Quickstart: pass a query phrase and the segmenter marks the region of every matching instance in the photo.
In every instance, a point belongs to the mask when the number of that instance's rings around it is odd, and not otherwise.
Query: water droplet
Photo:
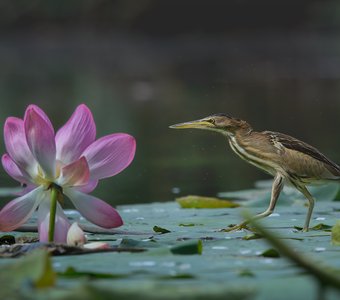
[[[133,262],[130,262],[129,265],[135,267],[152,267],[156,265],[156,262],[154,261],[137,261]]]
[[[278,217],[281,215],[278,213],[273,213],[268,217]]]
[[[64,213],[67,215],[80,215],[80,213],[78,211],[74,210],[64,210]]]
[[[160,265],[164,267],[172,268],[176,266],[176,263],[174,262],[164,262]]]
[[[142,217],[137,217],[136,220],[144,220],[146,218]]]
[[[175,194],[179,194],[181,191],[179,187],[173,187],[171,190],[172,193]]]
[[[318,221],[322,221],[327,219],[324,217],[317,217],[316,220]]]
[[[225,246],[213,246],[212,249],[215,250],[226,250],[229,248]]]
[[[267,258],[263,261],[265,264],[269,264],[273,263],[273,259]]]
[[[191,268],[191,265],[188,263],[184,263],[180,265],[179,268],[181,270],[187,270]]]
[[[326,248],[322,247],[316,247],[314,250],[317,252],[322,252],[326,250]]]
[[[145,238],[147,239],[142,239],[143,242],[147,242],[152,241],[152,238]]]
[[[249,254],[253,251],[250,249],[242,249],[244,250],[240,250],[240,254],[244,255]]]
[[[134,213],[139,212],[139,209],[135,208],[126,208],[128,209],[123,209],[123,212],[126,213]]]

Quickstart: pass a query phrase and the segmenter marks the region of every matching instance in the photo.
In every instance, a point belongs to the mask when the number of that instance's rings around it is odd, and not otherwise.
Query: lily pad
[[[189,195],[189,196],[184,197],[176,198],[177,203],[179,203],[182,209],[183,208],[195,208],[199,209],[208,208],[212,209],[221,208],[233,208],[238,207],[241,205],[234,202],[227,200],[223,200],[218,198]]]
[[[219,197],[232,199],[236,200],[243,205],[250,206],[257,206],[266,205],[269,203],[271,196],[271,192],[272,180],[263,180],[255,183],[255,188],[253,189],[244,190],[228,192],[222,192],[218,194]],[[339,193],[340,186],[338,183],[331,182],[321,185],[308,186],[308,189],[313,196],[317,201],[330,201],[340,199],[340,191]],[[307,201],[303,194],[299,192],[296,188],[285,185],[279,197],[278,206],[289,206],[295,203],[304,203]]]
[[[111,298],[118,297],[124,299],[136,298],[141,299],[207,299],[272,299],[273,294],[282,296],[274,299],[298,299],[304,297],[312,300],[316,293],[315,280],[312,276],[304,274],[295,265],[280,257],[276,258],[258,256],[268,248],[267,241],[245,230],[220,233],[219,229],[226,228],[228,223],[237,224],[243,221],[239,209],[220,208],[216,209],[181,209],[176,201],[171,202],[128,205],[116,207],[124,220],[124,226],[108,235],[109,231],[100,231],[87,235],[90,240],[101,241],[105,240],[114,251],[106,252],[52,256],[53,266],[58,278],[56,285],[48,289],[27,289],[27,283],[15,285],[16,293],[23,299],[79,300],[95,298]],[[324,262],[339,269],[338,249],[330,244],[330,233],[321,230],[306,232],[295,232],[294,227],[304,224],[307,208],[303,206],[279,206],[271,217],[260,220],[265,228],[270,228],[273,234],[285,242],[298,254],[307,258],[308,262]],[[339,213],[335,210],[340,207],[340,203],[333,201],[316,201],[315,208],[311,222],[312,226],[321,222],[330,225],[337,223]],[[5,277],[8,266],[15,264],[22,259],[1,258],[0,266]],[[83,225],[90,226],[80,216],[72,211],[66,211],[66,215]],[[152,228],[155,224],[172,232],[167,234],[155,234]],[[38,236],[32,233],[10,232],[16,239],[20,236]],[[251,208],[251,215],[263,211],[266,207]],[[36,214],[27,224],[36,224]],[[179,226],[179,224],[195,224],[200,226]],[[272,245],[276,249],[284,256],[280,248]],[[336,295],[326,300],[339,299]],[[66,272],[68,268],[73,268],[73,272]],[[11,248],[9,244],[0,248]],[[35,244],[30,244],[32,249]]]
[[[325,224],[321,223],[318,224],[314,226],[309,228],[309,230],[318,231],[323,231],[330,232],[332,230],[332,226],[330,225]],[[294,228],[300,231],[304,230],[303,229],[303,227],[298,226],[294,226]]]
[[[125,278],[128,276],[125,274],[119,274],[105,273],[101,273],[93,271],[92,272],[88,271],[78,271],[73,267],[69,267],[63,272],[59,272],[58,275],[59,277],[68,278],[79,278],[83,277],[91,279],[118,279]]]
[[[260,256],[272,258],[279,258],[280,256],[279,252],[275,249],[272,248],[268,249],[264,251],[260,254]]]
[[[241,239],[246,240],[251,240],[264,238],[263,237],[261,234],[257,233],[254,233],[246,235]]]
[[[171,231],[167,229],[157,226],[154,226],[153,228],[154,232],[163,234],[170,233]]]
[[[170,249],[173,254],[181,255],[185,255],[202,254],[202,249],[203,247],[202,242],[203,241],[199,240],[194,242],[189,242],[181,244]]]

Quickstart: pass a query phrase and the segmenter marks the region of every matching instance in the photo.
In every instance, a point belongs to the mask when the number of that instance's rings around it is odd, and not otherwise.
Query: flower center
[[[37,167],[37,172],[36,176],[34,180],[35,184],[45,186],[47,190],[48,189],[50,188],[53,183],[53,185],[57,185],[55,182],[58,177],[59,179],[59,177],[61,173],[62,163],[59,161],[57,161],[56,164],[56,173],[54,178],[50,178],[46,176],[45,172],[43,170],[40,166],[39,164]]]

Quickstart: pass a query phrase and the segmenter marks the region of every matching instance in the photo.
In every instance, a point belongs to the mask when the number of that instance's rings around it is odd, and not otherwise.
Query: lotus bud
[[[79,226],[77,222],[74,222],[70,227],[67,234],[67,244],[71,246],[82,246],[86,243],[86,239],[85,235],[83,231]]]

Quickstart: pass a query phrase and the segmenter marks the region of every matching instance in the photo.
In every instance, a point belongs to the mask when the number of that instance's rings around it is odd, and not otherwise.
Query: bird
[[[256,215],[252,218],[232,227],[221,230],[228,231],[247,228],[247,224],[253,220],[263,218],[272,214],[274,210],[280,194],[285,184],[290,185],[294,187],[303,194],[308,201],[308,209],[303,229],[303,231],[308,231],[314,207],[315,200],[307,188],[307,185],[320,184],[330,181],[335,181],[340,179],[340,166],[332,161],[314,147],[300,140],[288,135],[282,133],[270,131],[255,131],[249,123],[241,119],[232,117],[223,113],[217,113],[204,118],[192,121],[171,125],[170,128],[177,129],[202,129],[217,132],[223,135],[227,138],[231,148],[240,158],[273,176],[274,178],[272,186],[270,202],[268,208],[264,211]]]

